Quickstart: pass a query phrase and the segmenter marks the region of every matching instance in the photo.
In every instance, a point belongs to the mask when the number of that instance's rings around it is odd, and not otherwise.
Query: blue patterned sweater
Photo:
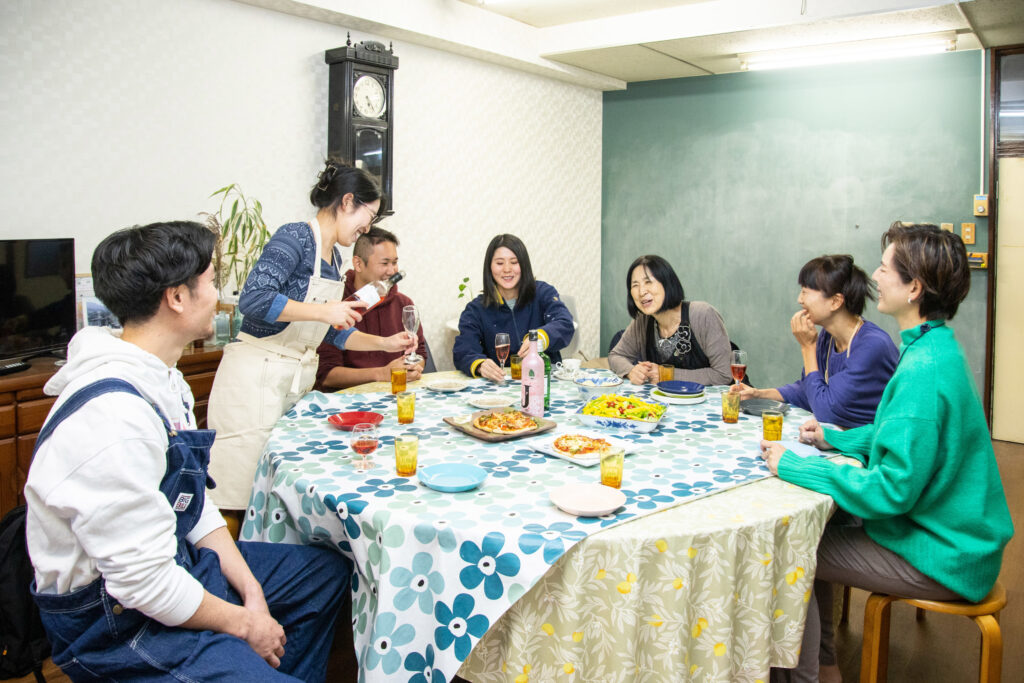
[[[240,331],[260,338],[283,332],[289,323],[277,320],[289,300],[301,302],[305,299],[315,260],[321,257],[316,252],[316,242],[309,222],[285,224],[278,229],[265,246],[260,257],[248,275],[239,300],[239,307],[244,317]],[[335,264],[321,260],[321,277],[340,281],[341,257],[335,248]],[[339,331],[331,327],[324,340],[343,350],[345,342],[355,327]]]

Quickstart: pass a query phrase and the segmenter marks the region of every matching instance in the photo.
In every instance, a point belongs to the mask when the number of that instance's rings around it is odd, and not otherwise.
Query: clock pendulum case
[[[393,160],[394,74],[399,62],[392,49],[377,41],[366,41],[353,45],[349,36],[345,46],[325,51],[325,61],[329,66],[328,127],[328,158],[339,160],[368,171],[378,179],[386,196],[387,205],[381,207],[380,214],[392,214],[394,210],[392,179]]]

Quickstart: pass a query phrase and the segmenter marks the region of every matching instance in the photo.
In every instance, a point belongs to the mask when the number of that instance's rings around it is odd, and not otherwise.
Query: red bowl
[[[339,429],[346,431],[351,431],[355,425],[365,423],[376,425],[382,422],[384,417],[381,413],[362,411],[351,411],[332,415],[327,418],[330,424]]]

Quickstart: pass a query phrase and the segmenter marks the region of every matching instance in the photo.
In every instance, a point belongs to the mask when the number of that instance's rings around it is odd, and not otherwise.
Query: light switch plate
[[[961,223],[961,235],[962,239],[965,244],[975,244],[975,223]]]

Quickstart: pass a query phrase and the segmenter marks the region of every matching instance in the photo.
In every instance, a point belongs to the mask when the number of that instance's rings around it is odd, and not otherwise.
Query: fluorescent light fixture
[[[952,31],[936,33],[799,47],[742,54],[738,54],[741,70],[764,70],[852,62],[877,60],[954,51],[957,45],[956,33]]]

